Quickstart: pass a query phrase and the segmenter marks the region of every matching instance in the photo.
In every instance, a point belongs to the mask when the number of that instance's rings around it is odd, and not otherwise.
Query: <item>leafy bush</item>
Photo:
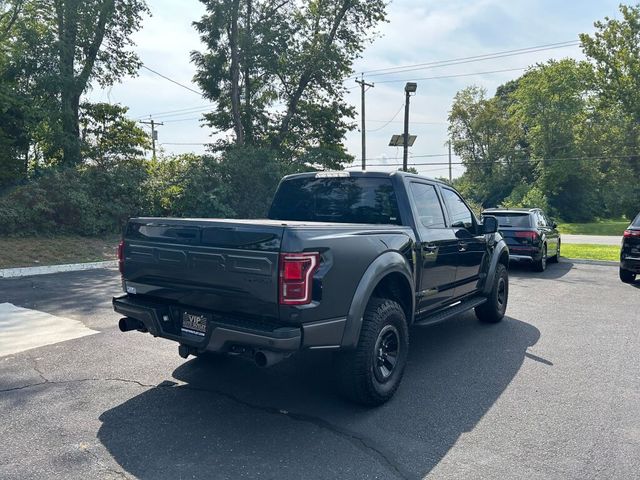
[[[9,235],[57,234],[71,233],[90,236],[119,232],[129,217],[136,216],[217,217],[257,218],[265,216],[279,181],[283,175],[295,172],[300,168],[282,161],[271,150],[243,147],[228,150],[217,156],[182,155],[155,160],[129,159],[106,165],[97,164],[70,169],[50,169],[23,185],[15,187],[0,196],[0,234]]]
[[[140,161],[135,160],[122,163],[108,170],[92,167],[77,169],[50,170],[41,176],[24,185],[16,187],[0,197],[0,234],[20,235],[73,233],[84,235],[95,235],[119,231],[127,218],[140,214],[143,210],[143,186],[147,176],[145,165]]]

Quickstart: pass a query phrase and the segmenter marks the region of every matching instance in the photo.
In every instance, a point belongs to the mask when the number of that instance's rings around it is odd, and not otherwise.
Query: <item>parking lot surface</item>
[[[0,357],[0,479],[70,479],[287,478],[582,479],[638,478],[640,463],[640,286],[621,284],[616,267],[561,263],[540,274],[518,267],[510,271],[511,288],[507,318],[498,325],[482,325],[470,313],[440,325],[412,329],[408,368],[397,394],[387,405],[369,410],[345,402],[334,393],[330,357],[326,354],[298,355],[270,369],[261,369],[239,358],[181,360],[175,343],[134,332],[122,333],[117,329],[118,315],[111,311],[111,296],[121,292],[116,270],[97,270],[0,281],[0,302],[51,315],[63,322],[78,320],[88,332],[74,338]],[[25,335],[36,335],[25,320]]]

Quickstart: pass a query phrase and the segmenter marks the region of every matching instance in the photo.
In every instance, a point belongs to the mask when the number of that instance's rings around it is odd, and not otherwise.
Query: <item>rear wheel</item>
[[[545,244],[544,243],[541,258],[533,264],[533,269],[538,272],[544,272],[546,268],[547,264],[547,245]]]
[[[619,275],[622,282],[627,283],[632,283],[634,282],[636,278],[636,274],[635,273],[625,269],[621,268],[619,270]]]
[[[405,314],[401,306],[396,302],[388,299],[372,298],[366,308],[358,344],[355,350],[338,352],[334,358],[338,384],[344,395],[352,401],[369,406],[377,406],[389,400],[397,389],[403,375],[406,364],[408,349],[408,329]]]
[[[476,315],[479,320],[486,323],[496,323],[502,320],[506,311],[508,299],[508,273],[504,264],[497,264],[494,280],[494,284],[486,302],[476,307],[475,310]]]

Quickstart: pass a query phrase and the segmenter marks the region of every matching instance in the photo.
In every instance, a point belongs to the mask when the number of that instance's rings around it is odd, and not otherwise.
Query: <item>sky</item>
[[[618,6],[621,0],[421,0],[394,0],[387,6],[388,22],[378,26],[379,34],[354,64],[354,72],[358,74],[381,69],[464,58],[577,40],[580,33],[592,33],[594,20],[619,17]],[[391,135],[402,133],[403,124],[404,84],[415,79],[418,87],[410,102],[410,133],[418,136],[414,146],[410,148],[409,163],[423,174],[435,177],[448,176],[447,133],[447,118],[455,92],[471,85],[481,86],[492,96],[498,86],[521,75],[527,67],[554,58],[584,58],[578,45],[455,65],[426,68],[404,73],[377,75],[372,72],[363,76],[375,86],[366,92],[367,154],[370,170],[387,170],[399,168],[394,164],[402,163],[402,148],[388,146]],[[165,153],[205,152],[205,143],[212,141],[212,130],[201,124],[201,113],[213,106],[194,92],[181,87],[145,69],[141,69],[137,77],[123,79],[121,83],[105,90],[95,89],[88,93],[91,101],[105,101],[127,105],[131,119],[148,120],[152,117],[163,125],[157,127],[160,147]],[[190,52],[203,49],[192,23],[203,15],[205,9],[199,0],[147,0],[153,16],[145,19],[142,29],[134,35],[135,51],[146,66],[195,90],[199,88],[191,81],[196,69],[190,61]],[[347,135],[345,143],[360,169],[361,131],[357,129]],[[346,86],[350,88],[347,99],[360,113],[360,90],[354,79],[345,79]],[[464,171],[454,154],[453,177],[458,177]],[[355,120],[360,125],[359,115]]]

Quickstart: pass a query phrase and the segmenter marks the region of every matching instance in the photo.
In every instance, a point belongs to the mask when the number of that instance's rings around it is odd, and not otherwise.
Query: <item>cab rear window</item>
[[[375,224],[401,224],[396,195],[390,178],[362,177],[302,177],[283,181],[275,195],[269,214],[269,219],[282,220]]]

